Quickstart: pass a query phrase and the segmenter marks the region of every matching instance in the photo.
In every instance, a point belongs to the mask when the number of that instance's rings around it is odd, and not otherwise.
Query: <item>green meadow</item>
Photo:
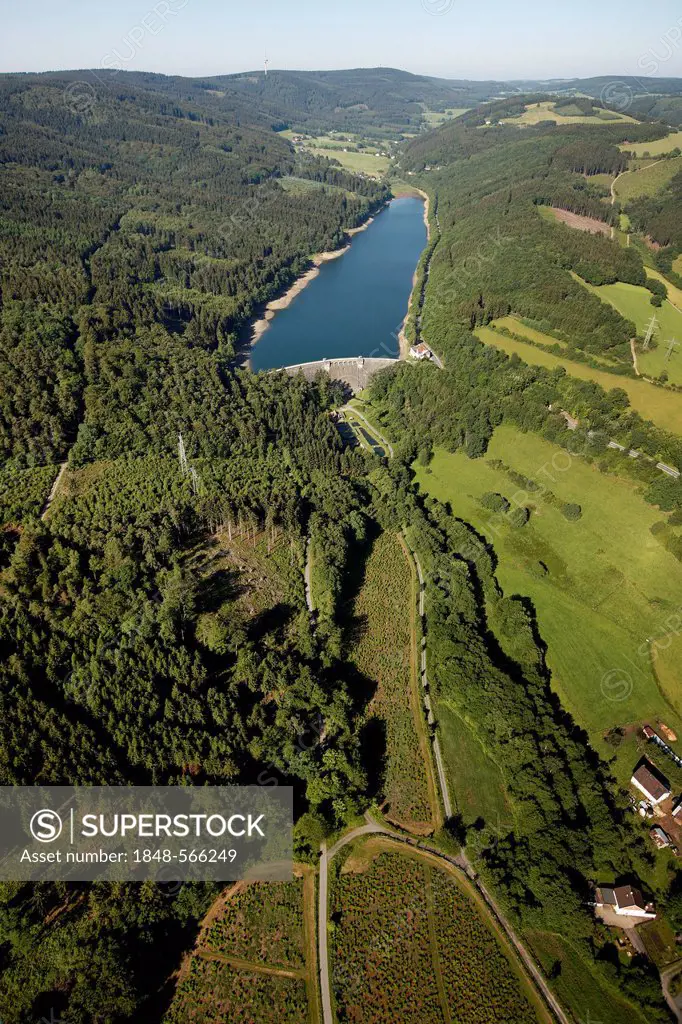
[[[676,148],[682,149],[682,131],[677,131],[659,140],[635,144],[625,143],[620,146],[621,150],[631,153],[636,157],[642,157],[646,153],[651,156],[661,156],[671,152]]]
[[[416,479],[422,491],[450,503],[453,514],[470,523],[492,543],[499,559],[497,575],[506,596],[529,596],[536,610],[540,632],[547,645],[552,684],[565,706],[603,751],[603,734],[612,727],[660,716],[682,735],[682,720],[670,705],[682,712],[682,637],[676,636],[655,663],[665,677],[663,693],[652,668],[647,640],[664,635],[666,618],[682,607],[682,574],[677,560],[658,543],[649,528],[665,516],[645,503],[632,481],[603,475],[595,467],[534,435],[503,425],[496,430],[485,459],[470,460],[461,451],[451,454],[438,449],[428,469],[415,463]],[[530,521],[523,527],[513,527],[503,515],[488,512],[479,500],[487,492],[498,492],[511,500],[518,490],[504,469],[489,465],[494,459],[551,491],[557,498],[556,504],[531,491],[518,499],[532,510]],[[582,517],[569,522],[560,511],[564,501],[581,505]]]
[[[658,328],[654,336],[654,347],[644,352],[638,344],[638,362],[641,374],[658,376],[665,370],[671,382],[682,385],[682,311],[667,300],[658,308],[651,305],[651,293],[645,288],[621,282],[597,287],[583,283],[603,301],[608,302],[625,318],[635,323],[638,335],[643,337],[651,320],[654,315],[658,323]],[[648,275],[664,283],[673,299],[680,297],[680,291],[666,281],[661,274],[647,268]],[[670,339],[677,339],[679,343],[668,361],[666,353]],[[682,396],[678,396],[677,400],[682,407]]]
[[[328,150],[311,147],[311,152],[318,156],[329,157],[338,160],[343,167],[351,171],[363,173],[373,177],[382,177],[386,172],[390,164],[389,158],[383,156],[365,152],[345,152],[341,149]]]
[[[627,172],[618,178],[613,188],[619,200],[626,201],[641,196],[654,196],[667,186],[674,176],[682,170],[682,157],[667,159],[662,159],[658,162],[650,163],[638,169]]]
[[[545,366],[551,369],[561,365],[569,375],[582,379],[593,380],[608,391],[618,387],[627,393],[631,406],[644,418],[652,421],[662,428],[677,433],[682,433],[682,396],[676,393],[632,377],[618,376],[603,370],[595,369],[585,364],[557,355],[516,339],[509,338],[488,327],[481,327],[474,332],[484,343],[495,346],[510,355],[516,354],[528,364]],[[514,319],[514,326],[510,328],[515,334],[529,336],[530,329]],[[556,339],[543,334],[545,345],[557,344]],[[504,318],[500,323],[504,324],[510,318]],[[534,331],[534,335],[541,335],[539,331]]]
[[[448,777],[452,782],[450,789],[456,812],[460,814],[465,823],[469,824],[481,817],[493,827],[512,827],[515,821],[510,801],[506,797],[504,779],[500,768],[492,758],[478,737],[475,729],[470,727],[446,701],[439,701],[435,709],[442,752]]]
[[[536,104],[528,105],[523,114],[517,117],[503,119],[502,123],[514,125],[534,125],[544,121],[553,120],[561,125],[574,124],[605,125],[612,124],[619,121],[623,122],[636,123],[634,119],[624,114],[609,111],[608,116],[590,115],[583,114],[578,107],[567,107],[563,109],[576,111],[570,114],[564,114],[556,110],[554,101],[544,101]]]

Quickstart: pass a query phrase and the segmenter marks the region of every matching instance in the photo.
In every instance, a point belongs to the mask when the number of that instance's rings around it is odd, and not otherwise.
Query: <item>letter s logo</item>
[[[30,832],[37,841],[45,843],[52,842],[58,838],[61,833],[63,825],[61,818],[56,812],[49,809],[42,809],[34,814],[30,822]]]

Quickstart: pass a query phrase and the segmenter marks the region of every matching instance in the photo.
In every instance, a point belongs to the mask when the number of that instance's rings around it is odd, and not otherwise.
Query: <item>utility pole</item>
[[[647,327],[645,338],[643,344],[643,350],[648,350],[658,325],[656,317],[652,316],[651,320]]]

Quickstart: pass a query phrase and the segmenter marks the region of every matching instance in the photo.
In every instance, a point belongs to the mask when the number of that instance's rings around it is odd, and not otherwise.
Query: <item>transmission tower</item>
[[[180,468],[183,476],[186,476],[188,471],[188,466],[185,445],[181,433],[178,436],[178,455],[180,464]]]
[[[648,350],[654,334],[658,326],[657,318],[653,315],[651,320],[647,327],[645,338],[643,344],[643,350]]]
[[[665,357],[665,361],[668,362],[677,346],[677,342],[675,338],[673,338],[669,341]]]
[[[196,497],[199,493],[201,488],[201,480],[194,466],[191,466],[189,472],[191,480],[193,492]]]

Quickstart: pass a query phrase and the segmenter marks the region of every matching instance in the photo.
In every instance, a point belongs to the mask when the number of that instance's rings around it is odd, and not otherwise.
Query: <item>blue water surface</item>
[[[378,214],[366,230],[354,236],[350,248],[344,255],[321,266],[319,275],[309,283],[287,308],[277,312],[269,327],[253,347],[250,360],[253,370],[264,370],[327,358],[355,356],[397,356],[399,349],[397,335],[406,312],[416,266],[427,241],[422,199],[405,197],[396,199]]]

